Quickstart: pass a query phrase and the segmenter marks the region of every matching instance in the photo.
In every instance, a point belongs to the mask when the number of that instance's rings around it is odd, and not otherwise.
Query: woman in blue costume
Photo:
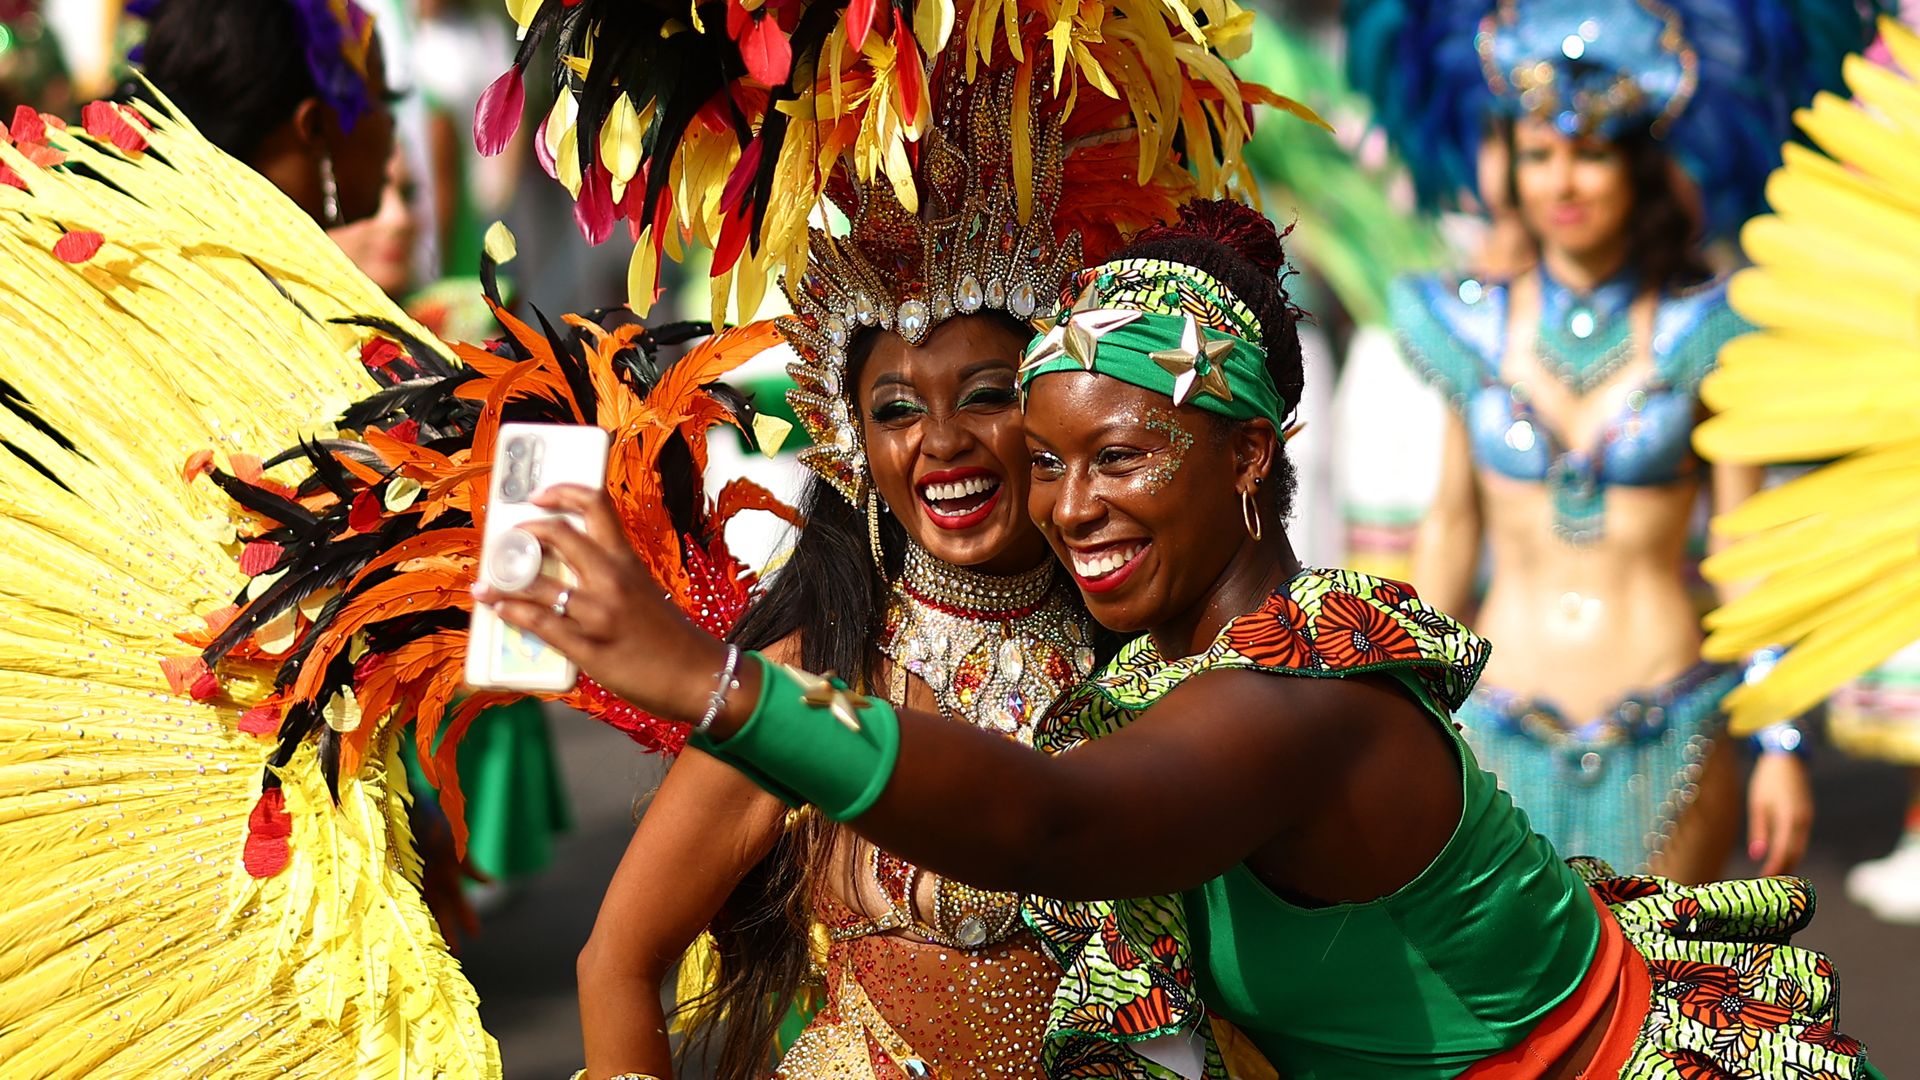
[[[669,605],[624,541],[605,497],[581,488],[555,489],[547,504],[586,515],[584,532],[552,522],[528,527],[579,574],[569,589],[549,578],[514,596],[480,590],[478,599],[553,644],[642,708],[696,724],[698,743],[791,803],[809,802],[877,843],[964,880],[1064,899],[1032,902],[1026,916],[1065,968],[1043,1050],[1051,1077],[1223,1077],[1205,1010],[1227,1017],[1289,1078],[1629,1077],[1868,1075],[1859,1044],[1833,1031],[1830,967],[1785,940],[1811,916],[1805,884],[1787,878],[1689,888],[1656,878],[1602,878],[1560,861],[1480,767],[1449,721],[1487,659],[1487,643],[1398,584],[1346,571],[1301,568],[1282,526],[1296,485],[1281,436],[1302,390],[1297,316],[1278,280],[1285,259],[1271,223],[1234,204],[1200,203],[1074,279],[1066,307],[1028,350],[1023,372],[1033,479],[1028,508],[1103,625],[1142,636],[1046,716],[1035,741],[1050,754],[857,694],[831,678],[781,666],[703,636]]]
[[[1698,247],[1701,236],[1726,236],[1761,205],[1761,186],[1790,130],[1791,109],[1837,78],[1839,58],[1871,32],[1851,1],[1821,4],[1691,2],[1484,0],[1403,11],[1397,3],[1358,6],[1354,56],[1379,59],[1382,40],[1436,57],[1418,69],[1358,72],[1383,100],[1382,117],[1436,200],[1459,193],[1485,138],[1509,152],[1503,183],[1538,252],[1534,268],[1505,281],[1426,276],[1399,282],[1391,299],[1394,326],[1407,357],[1451,402],[1437,498],[1416,542],[1413,580],[1447,610],[1470,610],[1485,542],[1490,580],[1473,626],[1503,646],[1459,716],[1478,755],[1557,849],[1694,882],[1718,879],[1740,828],[1740,784],[1720,702],[1744,677],[1740,666],[1701,661],[1699,614],[1684,564],[1703,491],[1723,511],[1757,491],[1760,471],[1745,465],[1703,466],[1690,441],[1703,412],[1697,392],[1724,342],[1746,331]],[[1769,874],[1790,871],[1804,850],[1813,811],[1797,731],[1783,726],[1761,734],[1748,797],[1748,852]]]

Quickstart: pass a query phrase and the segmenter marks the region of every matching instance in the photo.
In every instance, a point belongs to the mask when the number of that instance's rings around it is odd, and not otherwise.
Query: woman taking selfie
[[[1029,471],[1016,376],[1034,318],[1084,257],[1112,249],[1121,230],[1173,216],[1169,193],[1190,189],[1194,179],[1171,159],[1137,182],[1138,133],[1124,112],[1110,113],[1086,69],[1060,72],[1083,106],[1023,88],[1016,53],[1003,44],[973,56],[967,33],[999,39],[1001,24],[976,27],[973,5],[960,4],[950,48],[907,34],[894,47],[928,49],[927,120],[906,176],[863,178],[849,165],[824,186],[850,222],[844,236],[815,231],[782,283],[793,314],[778,323],[799,358],[789,399],[811,442],[800,457],[812,470],[795,548],[731,632],[731,641],[809,670],[835,671],[865,694],[1024,746],[1046,705],[1092,670],[1096,627],[1027,514]],[[1020,920],[1021,896],[928,871],[818,814],[793,812],[738,771],[696,748],[679,756],[642,817],[578,963],[587,1075],[669,1074],[673,1061],[661,1000],[664,981],[681,966],[676,1023],[692,1022],[691,1046],[729,1080],[781,1078],[1039,1077],[1044,1019],[1060,971]],[[624,3],[586,4],[569,16],[557,48],[584,77],[561,88],[580,97],[576,130],[586,132],[582,210],[613,160],[589,95],[661,39],[659,24]],[[1175,74],[1167,88],[1198,94],[1203,82],[1174,59],[1175,42],[1229,51],[1237,30],[1197,42],[1164,10],[1165,43],[1126,47],[1127,62]],[[811,203],[817,193],[778,172],[763,236],[775,234],[785,206]],[[684,144],[653,147],[650,169],[699,159],[696,131]],[[703,105],[708,91],[695,85],[667,90],[658,113]],[[1018,28],[1027,56],[1048,53],[1040,20]],[[1237,114],[1217,127],[1226,141],[1245,137]],[[594,601],[583,587],[559,607]],[[819,1009],[794,1037],[807,1005]]]

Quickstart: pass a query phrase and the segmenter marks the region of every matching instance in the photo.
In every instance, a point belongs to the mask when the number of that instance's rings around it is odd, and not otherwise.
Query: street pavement
[[[499,1040],[507,1080],[563,1080],[582,1064],[573,966],[646,794],[658,783],[660,764],[613,730],[574,714],[555,714],[551,722],[576,819],[576,830],[559,841],[555,864],[488,921],[462,957],[480,995],[485,1025]],[[1868,1043],[1872,1059],[1893,1080],[1920,1075],[1920,928],[1883,925],[1845,898],[1842,883],[1847,866],[1888,852],[1897,834],[1904,795],[1901,773],[1889,767],[1850,759],[1820,747],[1814,767],[1818,813],[1812,851],[1802,872],[1815,883],[1820,899],[1817,919],[1797,942],[1829,953],[1841,974],[1841,1027]]]

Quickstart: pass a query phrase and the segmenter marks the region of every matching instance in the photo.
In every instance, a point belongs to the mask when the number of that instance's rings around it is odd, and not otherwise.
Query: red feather
[[[243,861],[248,874],[255,878],[270,878],[284,870],[290,858],[289,839],[292,829],[283,791],[277,787],[263,792],[249,816],[247,837],[244,846]]]
[[[54,255],[62,261],[71,264],[83,263],[93,258],[103,244],[104,238],[100,233],[93,231],[72,231],[64,234],[53,248]]]

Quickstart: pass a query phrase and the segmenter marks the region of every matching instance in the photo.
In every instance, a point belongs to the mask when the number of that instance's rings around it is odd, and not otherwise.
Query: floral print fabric
[[[1800,878],[1780,877],[1685,886],[1651,875],[1616,876],[1599,860],[1576,858],[1568,862],[1609,906],[1629,941],[1644,956],[1652,981],[1652,1006],[1621,1080],[1847,1080],[1866,1075],[1863,1044],[1835,1030],[1836,976],[1826,956],[1787,943],[1813,919],[1814,897],[1811,886]]]

